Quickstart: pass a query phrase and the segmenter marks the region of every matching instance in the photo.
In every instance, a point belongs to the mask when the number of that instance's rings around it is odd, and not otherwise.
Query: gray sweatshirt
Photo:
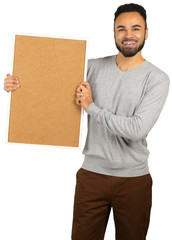
[[[116,63],[116,55],[101,58],[93,59],[88,60],[88,65],[87,80],[90,85],[94,102],[90,104],[86,110],[88,114],[88,131],[85,146],[82,153],[84,154],[84,161],[82,165],[84,169],[106,175],[126,177],[140,176],[149,173],[148,162],[149,152],[146,139],[148,133],[154,125],[158,118],[163,108],[168,94],[170,81],[167,74],[146,60],[142,65],[135,68],[124,72],[119,69]]]

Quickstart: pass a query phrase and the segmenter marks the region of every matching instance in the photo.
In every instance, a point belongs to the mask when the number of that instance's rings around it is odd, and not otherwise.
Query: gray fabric
[[[149,152],[146,139],[148,133],[154,125],[158,118],[163,108],[168,94],[170,81],[167,74],[149,62],[147,61],[135,68],[124,72],[120,70],[116,64],[116,55],[93,59],[88,59],[88,65],[87,80],[90,84],[94,103],[91,103],[86,110],[88,114],[88,131],[85,146],[82,153],[85,155],[82,167],[87,170],[108,175],[126,177],[140,176],[149,173],[148,162]]]

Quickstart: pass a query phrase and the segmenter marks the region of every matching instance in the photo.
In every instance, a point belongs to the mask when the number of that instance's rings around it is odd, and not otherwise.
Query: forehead
[[[138,25],[144,26],[145,24],[145,22],[142,16],[137,12],[124,12],[126,13],[122,13],[116,18],[115,23],[115,28],[120,25],[125,25],[123,26],[129,27],[133,25],[140,24]]]

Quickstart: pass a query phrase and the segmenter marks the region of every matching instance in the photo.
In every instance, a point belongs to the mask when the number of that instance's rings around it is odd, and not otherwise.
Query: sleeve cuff
[[[96,120],[97,118],[98,113],[101,111],[101,108],[97,107],[94,103],[94,102],[90,104],[85,111],[91,116],[95,118]]]

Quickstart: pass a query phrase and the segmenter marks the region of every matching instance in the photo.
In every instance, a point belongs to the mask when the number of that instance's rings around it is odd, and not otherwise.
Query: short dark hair
[[[147,19],[146,10],[140,5],[132,3],[128,4],[126,4],[119,6],[114,14],[115,15],[114,22],[114,24],[116,19],[121,13],[128,12],[137,12],[142,16],[145,21],[145,30],[147,27],[147,21],[146,21]]]

